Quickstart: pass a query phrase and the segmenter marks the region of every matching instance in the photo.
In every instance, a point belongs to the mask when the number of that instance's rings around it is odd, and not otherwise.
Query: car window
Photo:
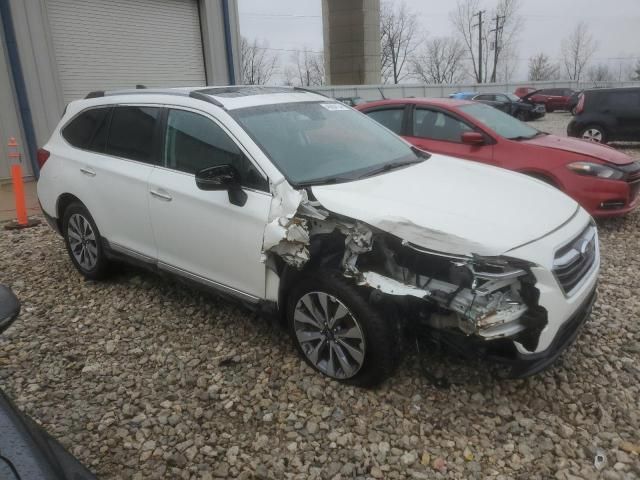
[[[495,97],[497,101],[502,102],[509,102],[509,98],[505,95],[500,94],[496,94]]]
[[[614,110],[622,110],[637,109],[640,105],[640,92],[634,91],[623,92],[619,91],[620,92],[612,92],[605,97],[607,98],[606,103],[608,107]]]
[[[169,168],[193,174],[205,168],[218,165],[229,164],[235,166],[240,175],[242,185],[251,188],[268,191],[268,183],[256,168],[235,143],[215,122],[197,113],[181,110],[170,110],[168,114],[164,153],[164,164]]]
[[[425,156],[410,147],[406,142],[371,118],[331,99],[318,102],[299,102],[262,105],[231,110],[230,114],[252,138],[265,154],[293,185],[323,184],[329,182],[346,182],[361,178],[388,166],[415,163],[425,160]]]
[[[458,108],[479,122],[485,125],[503,137],[509,139],[521,139],[532,138],[540,134],[538,130],[528,125],[497,109],[485,104],[476,103],[461,106]]]
[[[493,101],[496,99],[495,95],[489,94],[481,94],[483,95],[479,95],[474,98],[476,100]]]
[[[400,107],[396,108],[388,108],[366,112],[367,115],[397,134],[401,134],[402,130],[402,125],[404,113],[404,107]]]
[[[154,137],[156,133],[161,108],[155,107],[133,106],[118,106],[113,109],[106,149],[107,154],[147,163],[157,163]]]
[[[79,148],[102,153],[105,148],[108,127],[109,115],[112,107],[103,107],[101,108],[92,108],[81,113],[65,126],[62,131],[62,136],[73,146]]]
[[[442,112],[423,108],[417,108],[414,114],[413,132],[414,136],[435,140],[461,142],[461,137],[464,132],[472,131],[472,128],[464,122],[460,121],[449,115]]]

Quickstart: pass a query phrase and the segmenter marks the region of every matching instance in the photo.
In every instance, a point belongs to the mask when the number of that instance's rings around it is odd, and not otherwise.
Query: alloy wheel
[[[585,130],[582,135],[582,138],[589,141],[597,143],[601,143],[603,138],[603,133],[599,130],[594,128],[590,128],[590,129]]]
[[[308,360],[319,370],[330,377],[338,379],[348,379],[357,374],[364,362],[366,345],[363,331],[355,317],[343,303],[332,295],[322,292],[309,292],[300,298],[296,305],[293,318],[295,334],[301,348]]]
[[[80,214],[73,214],[69,219],[67,233],[70,249],[75,259],[82,268],[88,271],[93,269],[96,265],[98,260],[98,249],[95,232],[93,230],[90,223],[85,217]]]

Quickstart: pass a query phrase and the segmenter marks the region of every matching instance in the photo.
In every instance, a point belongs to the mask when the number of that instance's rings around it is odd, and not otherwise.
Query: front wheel
[[[287,316],[291,334],[298,350],[306,362],[314,369],[331,378],[342,382],[359,386],[372,386],[381,382],[392,372],[399,354],[398,327],[391,322],[395,320],[385,318],[382,309],[370,304],[363,296],[363,291],[338,273],[320,270],[312,273],[295,286],[288,297],[287,308]]]
[[[85,277],[92,280],[98,280],[103,278],[107,275],[108,267],[108,261],[105,255],[100,234],[96,225],[91,215],[83,204],[76,202],[66,208],[63,215],[63,235],[68,253],[76,269]]]
[[[603,128],[597,125],[590,125],[584,129],[580,135],[582,139],[592,142],[597,143],[606,143],[607,141],[605,132]]]
[[[516,113],[516,118],[521,121],[524,122],[528,120],[528,116],[526,112],[524,111],[520,111]]]

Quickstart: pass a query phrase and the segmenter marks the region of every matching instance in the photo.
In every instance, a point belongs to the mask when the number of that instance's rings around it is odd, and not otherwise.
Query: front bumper
[[[595,287],[585,301],[575,313],[561,326],[549,347],[543,351],[531,354],[522,354],[518,352],[515,359],[510,359],[511,373],[511,378],[522,378],[536,374],[545,369],[557,360],[560,355],[571,346],[577,337],[582,327],[589,318],[597,296]]]

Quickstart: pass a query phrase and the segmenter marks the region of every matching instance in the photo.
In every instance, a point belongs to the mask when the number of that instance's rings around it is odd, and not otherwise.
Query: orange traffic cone
[[[5,225],[5,229],[16,229],[27,228],[39,224],[38,220],[28,219],[27,214],[21,160],[21,156],[18,150],[18,144],[15,138],[11,137],[8,142],[7,146],[9,151],[8,156],[11,167],[11,172],[16,211],[16,220]]]

